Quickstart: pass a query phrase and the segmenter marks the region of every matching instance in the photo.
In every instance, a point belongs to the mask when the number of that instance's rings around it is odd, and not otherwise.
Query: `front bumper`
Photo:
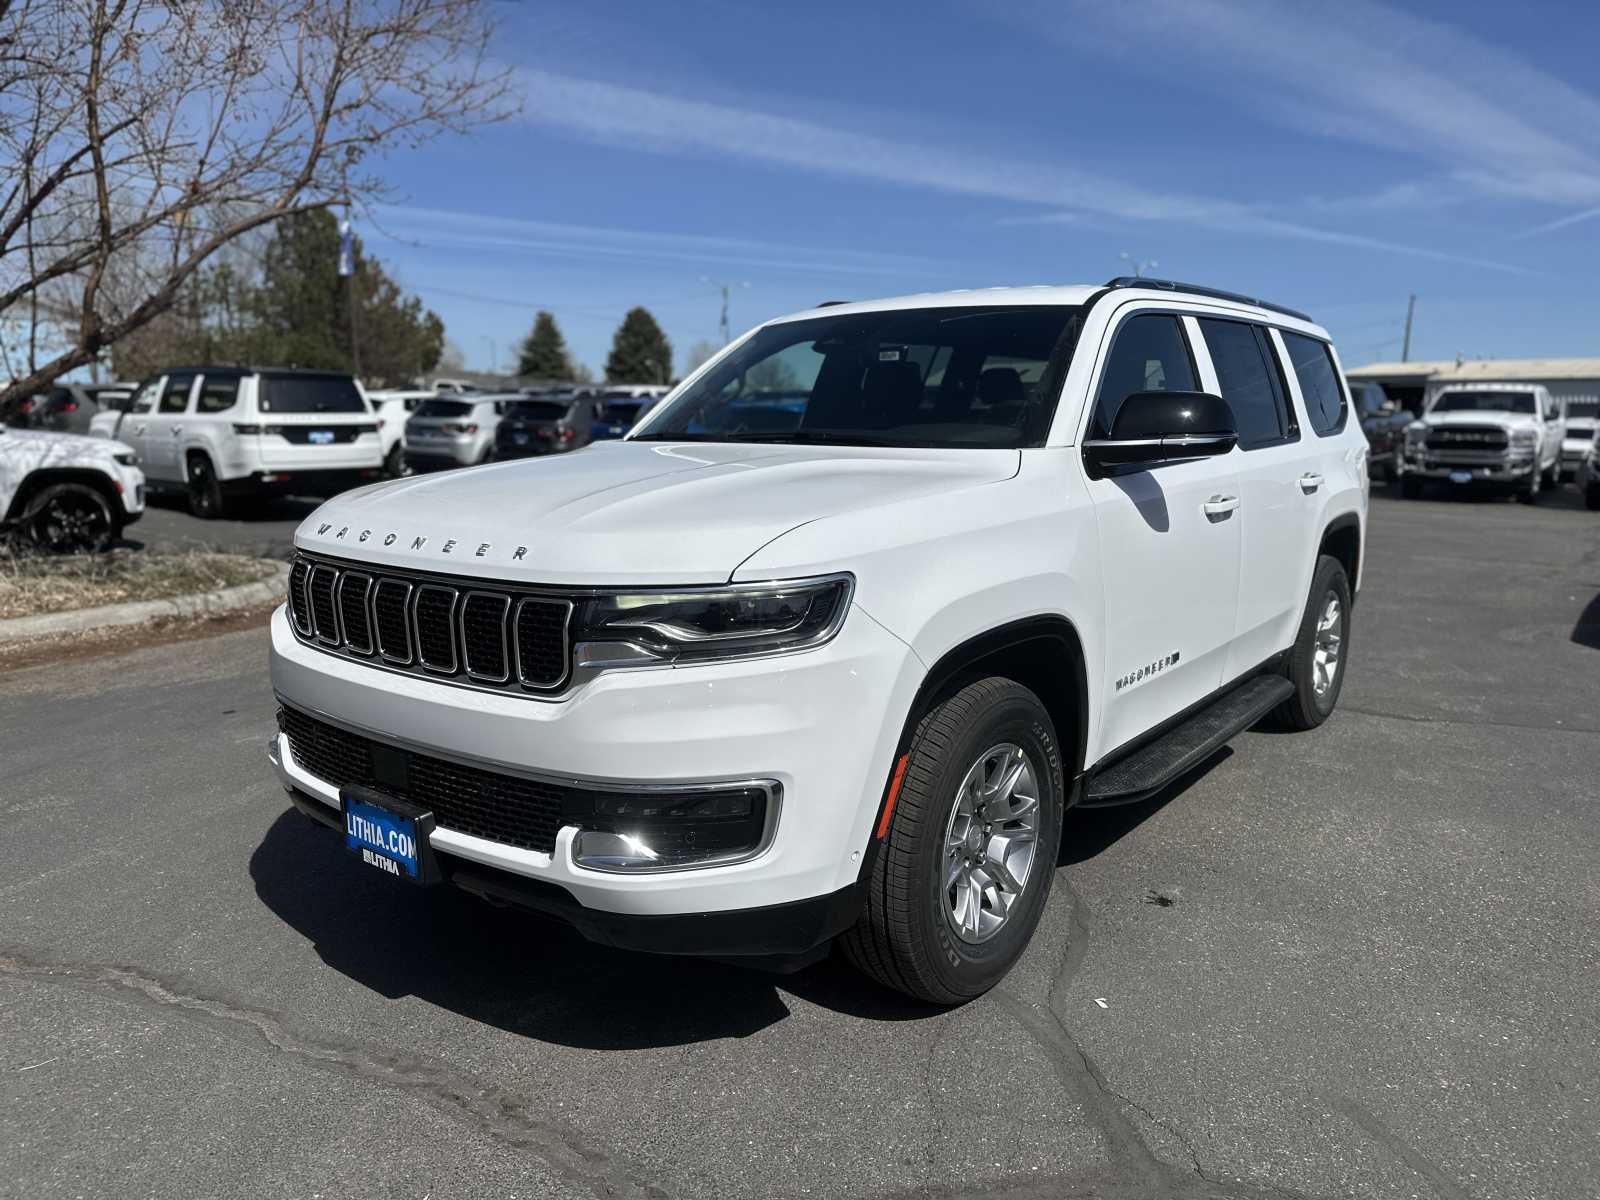
[[[1426,479],[1447,480],[1456,472],[1470,471],[1473,482],[1498,483],[1516,483],[1525,481],[1533,469],[1535,460],[1531,451],[1526,454],[1505,456],[1496,459],[1436,454],[1407,448],[1404,457],[1403,474]]]
[[[561,827],[549,854],[437,827],[430,838],[436,853],[556,891],[545,892],[592,924],[614,917],[694,916],[821,902],[856,885],[904,717],[923,672],[915,656],[856,605],[833,642],[813,650],[783,657],[695,667],[622,670],[603,673],[556,700],[486,692],[381,670],[316,650],[295,638],[283,608],[272,619],[271,671],[274,689],[286,704],[372,739],[483,769],[608,787],[696,785],[751,778],[772,779],[782,787],[782,809],[766,851],[744,862],[643,874],[622,874],[588,869],[573,861],[574,826]],[[273,739],[271,758],[282,784],[336,815],[338,791],[294,761],[287,736]]]

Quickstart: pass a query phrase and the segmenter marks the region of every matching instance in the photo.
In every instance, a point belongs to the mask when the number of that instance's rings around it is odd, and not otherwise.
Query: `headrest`
[[[1025,394],[1019,371],[1015,368],[999,367],[983,370],[979,377],[978,386],[979,401],[990,406],[1020,405],[1025,402]]]

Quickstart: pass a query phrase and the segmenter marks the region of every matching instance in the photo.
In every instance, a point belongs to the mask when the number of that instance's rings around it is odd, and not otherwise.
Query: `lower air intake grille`
[[[439,827],[542,853],[551,853],[565,812],[580,812],[593,807],[587,792],[472,767],[375,742],[292,709],[281,708],[278,716],[280,729],[288,736],[290,752],[296,765],[332,786],[363,785],[406,799],[432,811]],[[374,748],[389,761],[380,784],[374,770]],[[400,788],[393,783],[397,774],[403,775],[407,784]],[[404,763],[403,771],[395,769],[396,759]]]

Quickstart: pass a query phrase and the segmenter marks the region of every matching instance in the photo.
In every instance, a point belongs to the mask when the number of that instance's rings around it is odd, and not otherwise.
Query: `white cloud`
[[[524,120],[606,144],[626,145],[657,153],[715,154],[799,169],[1061,210],[1051,221],[1085,213],[1124,220],[1178,223],[1242,235],[1304,240],[1397,253],[1525,274],[1521,268],[1472,257],[1316,228],[1266,215],[1256,208],[1230,201],[1147,189],[1095,173],[1033,161],[1011,161],[937,145],[919,144],[838,129],[808,120],[662,94],[631,87],[530,69],[520,72],[528,93]]]
[[[1518,58],[1457,29],[1366,0],[1291,5],[1277,0],[1152,0],[1110,4],[1095,0],[1032,0],[1023,6],[985,7],[1079,52],[1106,52],[1155,72],[1181,71],[1181,78],[1233,99],[1259,117],[1312,133],[1408,154],[1434,164],[1464,185],[1490,194],[1556,203],[1593,204],[1600,199],[1600,101]]]

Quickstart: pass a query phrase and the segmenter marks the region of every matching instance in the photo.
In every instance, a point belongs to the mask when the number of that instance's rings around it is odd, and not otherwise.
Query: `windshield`
[[[1035,306],[1016,308],[950,307],[833,315],[763,327],[664,407],[651,414],[637,440],[682,441],[816,442],[851,445],[1014,448],[1044,443],[1075,335],[1077,306]]]
[[[264,375],[260,378],[260,410],[278,413],[363,413],[368,410],[352,378],[345,375]]]
[[[1455,391],[1441,393],[1436,399],[1430,412],[1470,412],[1474,411],[1505,412],[1530,415],[1536,412],[1534,394],[1530,392],[1510,391]]]
[[[568,414],[568,406],[565,402],[539,401],[521,401],[513,404],[510,408],[508,415],[525,420],[546,421],[560,420]]]
[[[473,405],[469,402],[437,399],[429,399],[421,402],[415,409],[414,416],[426,418],[430,417],[439,418],[462,417],[471,415]]]

